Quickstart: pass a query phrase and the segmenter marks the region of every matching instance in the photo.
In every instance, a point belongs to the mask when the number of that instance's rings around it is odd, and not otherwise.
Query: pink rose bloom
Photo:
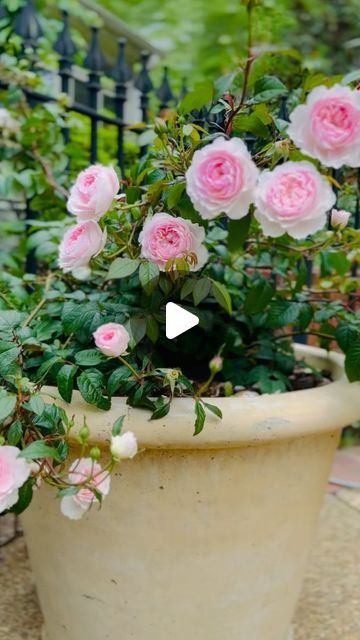
[[[345,228],[347,225],[351,217],[351,213],[345,210],[341,210],[333,209],[331,213],[331,223],[332,227],[336,227]]]
[[[116,173],[113,167],[97,164],[89,167],[78,175],[77,179],[70,191],[70,196],[67,205],[68,211],[76,216],[80,221],[95,220],[99,220],[111,207],[113,201],[119,190],[119,181]]]
[[[101,494],[103,498],[108,495],[110,488],[110,476],[108,472],[102,470],[101,464],[96,463],[90,458],[82,458],[74,461],[69,470],[68,482],[75,485],[79,484],[86,483],[75,495],[69,496],[64,496],[61,500],[61,510],[64,515],[73,520],[78,520],[89,510],[93,503],[99,502],[92,489],[96,489]]]
[[[213,219],[223,212],[233,219],[238,219],[247,215],[250,205],[254,200],[254,192],[259,172],[244,142],[237,138],[227,139],[219,137],[210,144],[195,152],[193,158],[192,163],[186,174],[187,192],[195,208],[204,219]]]
[[[113,456],[116,460],[128,459],[132,459],[136,455],[138,451],[138,446],[136,438],[133,432],[124,432],[122,435],[113,436],[111,440],[111,452]]]
[[[20,451],[17,447],[6,445],[0,446],[0,513],[10,508],[16,504],[19,498],[19,490],[29,477],[31,472],[31,467],[24,458],[19,458]]]
[[[108,324],[101,325],[93,334],[96,346],[104,354],[109,357],[116,357],[121,355],[126,352],[130,338],[129,334],[123,325],[115,323],[106,323]]]
[[[329,89],[323,86],[315,88],[308,96],[306,104],[296,107],[289,118],[291,122],[288,128],[288,135],[300,149],[304,153],[319,160],[326,166],[336,168],[346,165],[353,167],[360,167],[360,92],[340,85],[336,85]]]
[[[82,267],[88,267],[91,258],[100,253],[104,247],[106,240],[106,235],[101,229],[97,222],[89,220],[89,221],[77,224],[69,229],[65,234],[59,248],[59,266],[66,272],[76,271]]]
[[[273,237],[277,237],[287,233],[294,238],[300,239],[324,227],[326,223],[326,212],[333,207],[336,201],[336,197],[329,183],[316,169],[310,162],[303,161],[301,162],[287,162],[277,167],[272,171],[264,171],[260,178],[255,197],[256,210],[255,215],[262,227],[264,234]]]
[[[139,239],[141,246],[141,256],[146,259],[157,264],[163,272],[168,259],[183,258],[192,252],[197,258],[197,263],[189,268],[194,271],[201,269],[207,261],[208,257],[208,253],[203,244],[205,237],[205,232],[203,227],[188,220],[178,217],[174,217],[166,213],[158,213],[146,221],[140,234]]]

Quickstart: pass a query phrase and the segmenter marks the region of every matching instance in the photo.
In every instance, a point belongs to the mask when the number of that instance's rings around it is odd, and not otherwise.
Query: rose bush
[[[113,166],[95,165],[68,177],[54,150],[61,147],[60,122],[45,114],[44,108],[30,110],[20,86],[4,95],[8,133],[2,144],[2,162],[35,210],[46,211],[46,219],[30,220],[28,247],[38,255],[38,275],[27,274],[8,261],[0,286],[0,511],[21,511],[29,504],[34,486],[41,481],[57,487],[63,514],[76,520],[105,499],[110,490],[110,476],[117,463],[139,453],[135,435],[126,430],[126,416],[117,417],[104,452],[91,441],[91,425],[75,426],[70,414],[74,390],[88,403],[106,412],[114,396],[126,396],[128,405],[147,410],[152,421],[167,416],[174,397],[190,396],[194,402],[194,436],[202,431],[208,411],[221,420],[221,412],[211,396],[231,396],[234,392],[279,393],[322,382],[323,374],[296,360],[292,343],[297,336],[312,336],[323,348],[340,348],[345,354],[346,371],[350,382],[360,380],[360,319],[358,301],[359,232],[351,223],[359,213],[358,177],[353,168],[359,168],[359,95],[352,75],[342,81],[305,73],[287,87],[280,78],[269,75],[250,81],[254,57],[249,55],[244,75],[222,79],[215,85],[205,83],[184,97],[177,110],[149,125],[154,137],[146,155],[121,176]],[[165,306],[171,300],[199,316],[199,326],[171,341],[165,335]],[[68,413],[56,404],[43,385],[54,387],[69,408]],[[283,103],[286,98],[290,123]]]

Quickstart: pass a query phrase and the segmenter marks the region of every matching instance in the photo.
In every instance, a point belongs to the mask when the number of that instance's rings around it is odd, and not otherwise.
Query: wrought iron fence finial
[[[142,65],[140,72],[137,77],[135,83],[136,88],[145,95],[149,94],[153,89],[153,84],[150,77],[148,70],[148,63],[150,55],[148,51],[143,51],[141,55]]]
[[[91,41],[89,49],[87,55],[85,59],[85,64],[91,71],[96,73],[100,73],[104,71],[106,67],[106,61],[101,51],[99,43],[98,36],[99,29],[95,26],[91,27],[92,33]]]
[[[70,32],[69,25],[68,12],[64,10],[63,13],[63,28],[59,35],[57,40],[54,46],[54,50],[62,57],[70,61],[76,53],[77,49],[71,37]]]
[[[111,74],[112,78],[119,84],[124,84],[129,81],[132,77],[132,73],[130,68],[127,63],[126,58],[126,46],[127,42],[126,38],[118,38],[118,55],[116,63],[113,68]]]
[[[169,80],[169,74],[168,76],[169,71],[167,66],[164,66],[163,75],[162,81],[156,93],[156,94],[160,101],[160,107],[165,110],[168,106],[175,98],[173,93],[171,87]]]
[[[14,21],[13,28],[14,32],[22,38],[25,46],[31,46],[36,48],[39,38],[43,35],[43,31],[40,25],[36,12],[33,0],[28,0],[16,16]]]

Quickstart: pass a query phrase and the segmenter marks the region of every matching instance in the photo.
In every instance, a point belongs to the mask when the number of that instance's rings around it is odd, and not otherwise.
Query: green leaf
[[[210,292],[212,284],[211,280],[208,278],[202,278],[197,280],[193,289],[193,299],[196,306],[200,304],[200,302],[208,296]]]
[[[158,265],[154,263],[150,262],[144,262],[140,264],[139,275],[140,282],[143,288],[147,294],[151,294],[155,288],[157,284],[159,277],[160,271]]]
[[[107,280],[112,279],[119,279],[131,276],[138,268],[141,261],[128,258],[117,258],[112,263],[110,267],[109,271],[106,277]]]
[[[159,281],[159,287],[163,293],[167,296],[169,295],[172,290],[173,286],[171,281],[169,277],[164,273],[163,272],[160,276]]]
[[[248,293],[245,299],[244,306],[244,313],[249,315],[256,314],[262,312],[266,308],[274,294],[275,290],[272,284],[267,280],[263,279],[253,286]]]
[[[341,83],[342,85],[346,85],[354,82],[358,82],[360,79],[360,68],[356,70],[352,71],[345,75],[342,80]]]
[[[205,407],[215,415],[219,418],[222,419],[223,415],[221,410],[220,409],[220,408],[215,405],[205,402],[204,403]]]
[[[136,186],[131,186],[126,189],[126,200],[128,204],[133,204],[139,200],[141,200],[142,193],[140,188]]]
[[[271,306],[268,314],[267,323],[269,327],[274,328],[280,328],[290,324],[294,324],[297,320],[299,316],[300,310],[300,305],[295,302],[290,302],[283,300],[285,301],[275,301]]]
[[[165,401],[167,402],[162,401],[156,408],[153,412],[150,419],[153,420],[159,419],[164,417],[168,414],[170,409],[171,403],[170,401]]]
[[[146,333],[146,322],[145,318],[137,318],[133,317],[135,318],[130,318],[128,322],[126,322],[125,327],[130,335],[131,339],[130,346],[132,348],[138,344],[144,337]]]
[[[13,446],[17,446],[21,439],[23,434],[23,430],[22,423],[18,420],[17,420],[12,423],[7,433],[7,442],[8,444]]]
[[[253,133],[255,135],[264,139],[268,138],[269,134],[269,130],[264,123],[259,115],[255,113],[251,113],[249,116],[240,115],[234,118],[233,132],[238,135],[247,132]],[[270,117],[270,123],[272,120]]]
[[[76,353],[75,358],[77,364],[83,366],[95,366],[99,364],[105,360],[101,352],[96,349],[86,349]]]
[[[351,342],[346,354],[345,363],[345,367],[346,373],[350,382],[360,381],[360,337],[359,337]]]
[[[228,227],[228,248],[230,252],[235,252],[242,249],[249,232],[251,224],[252,216],[250,212],[246,216],[238,220],[229,220]]]
[[[339,251],[336,252],[331,252],[328,257],[331,266],[335,271],[338,275],[343,276],[350,272],[351,267],[351,263],[348,259],[345,253]]]
[[[35,394],[30,397],[29,403],[28,403],[30,408],[36,415],[41,416],[44,411],[45,407],[45,404],[42,398],[39,394]]]
[[[103,374],[95,369],[89,369],[83,372],[77,379],[78,388],[84,400],[90,404],[94,405],[102,410],[106,410],[110,409],[111,404],[110,400],[102,395],[102,391],[105,385],[105,380]]]
[[[305,330],[309,325],[313,317],[313,309],[311,305],[307,303],[299,303],[298,323],[300,331],[301,330]]]
[[[54,459],[59,462],[61,462],[61,457],[56,449],[48,445],[42,440],[38,440],[33,442],[24,449],[21,452],[18,457],[23,458],[28,460],[39,459],[49,457]]]
[[[175,207],[178,203],[184,191],[186,186],[185,182],[178,182],[170,187],[167,192],[167,204],[169,208],[171,208]]]
[[[159,326],[157,320],[151,315],[146,318],[146,333],[150,340],[155,344],[157,341],[159,337]]]
[[[17,502],[9,511],[18,515],[22,513],[30,504],[33,496],[33,486],[34,482],[33,478],[29,478],[22,486],[19,490],[19,497]]]
[[[205,228],[207,228],[207,222],[202,219],[200,215],[195,209],[186,191],[184,191],[181,198],[179,203],[179,207],[181,210],[181,217],[187,219],[194,223],[196,223]]]
[[[58,356],[52,356],[43,362],[40,366],[36,373],[36,380],[39,380],[46,376],[51,370],[55,364],[59,364],[62,360],[63,359]]]
[[[198,435],[202,430],[204,426],[206,417],[205,411],[201,401],[197,400],[195,402],[195,412],[196,418],[195,425],[194,436]]]
[[[187,278],[184,283],[181,290],[180,295],[181,300],[185,299],[185,298],[191,294],[195,286],[196,282],[196,281],[191,278]]]
[[[232,311],[232,303],[231,298],[229,293],[224,285],[216,281],[212,280],[212,284],[211,289],[212,293],[219,304],[231,315]]]
[[[121,366],[112,372],[108,380],[107,385],[108,392],[110,396],[113,396],[119,388],[124,380],[128,379],[131,375],[130,370],[125,366]]]
[[[16,311],[6,310],[2,310],[0,318],[0,331],[4,331],[15,328],[21,324],[26,316],[26,314]]]
[[[70,403],[72,398],[74,378],[78,369],[77,365],[69,364],[64,364],[58,372],[57,377],[57,382],[58,390],[61,396],[65,402]]]
[[[214,89],[212,81],[205,81],[195,84],[194,90],[190,92],[184,97],[179,106],[179,113],[183,115],[190,113],[194,110],[200,110],[212,101]]]
[[[20,354],[20,349],[21,348],[12,346],[12,347],[1,353],[0,364],[0,369],[3,374],[6,375],[7,371],[11,364],[15,362]]]
[[[307,282],[308,278],[308,266],[306,261],[304,257],[303,257],[299,260],[297,268],[297,275],[295,284],[294,288],[294,292],[298,292],[301,291],[304,286]]]
[[[275,76],[265,75],[260,78],[255,84],[254,91],[254,97],[248,102],[253,103],[267,102],[278,98],[283,95],[287,95],[288,91],[287,87],[283,84],[281,80]]]
[[[345,322],[340,322],[337,327],[335,333],[335,338],[339,346],[345,354],[353,341],[360,339],[360,331],[353,326],[348,324]]]
[[[86,336],[90,337],[94,330],[100,325],[102,320],[98,305],[96,302],[91,302],[83,304],[75,303],[71,301],[64,305],[62,315],[62,323],[66,334],[78,333],[83,340]]]
[[[0,424],[4,422],[9,416],[13,414],[16,406],[16,396],[8,394],[0,399]]]
[[[112,429],[112,436],[116,436],[119,435],[122,429],[124,420],[125,419],[125,415],[121,415],[114,423]]]

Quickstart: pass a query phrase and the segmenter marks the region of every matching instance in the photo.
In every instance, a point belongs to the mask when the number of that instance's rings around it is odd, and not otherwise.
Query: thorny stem
[[[44,293],[45,293],[44,297],[42,298],[38,304],[24,322],[22,327],[25,327],[29,325],[35,317],[45,304],[47,299],[46,296],[49,290],[53,276],[52,272],[47,277],[46,281]]]
[[[47,160],[44,159],[38,151],[36,147],[35,142],[32,146],[32,152],[28,155],[31,155],[41,166],[45,174],[48,184],[56,191],[60,194],[66,199],[69,197],[69,193],[66,188],[59,184],[56,179],[52,172],[51,167]]]
[[[242,92],[239,104],[237,108],[233,110],[229,117],[226,127],[226,134],[229,135],[232,130],[232,124],[234,119],[244,105],[245,100],[248,87],[251,69],[254,61],[254,56],[252,52],[253,40],[253,23],[252,19],[253,3],[249,2],[247,9],[247,17],[248,21],[247,28],[248,37],[247,46],[247,58],[244,73],[244,80]]]

